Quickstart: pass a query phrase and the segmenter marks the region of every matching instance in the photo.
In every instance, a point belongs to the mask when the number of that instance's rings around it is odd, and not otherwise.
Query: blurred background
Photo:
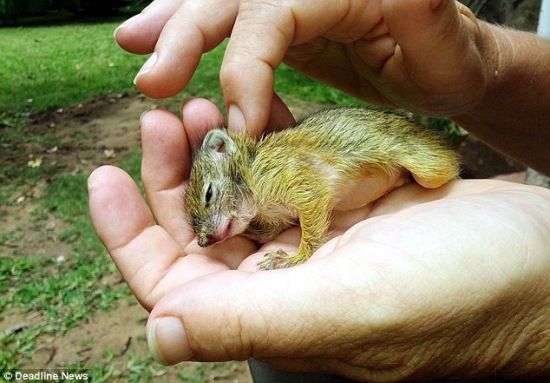
[[[19,369],[85,369],[96,382],[112,381],[250,382],[249,370],[244,362],[212,363],[186,363],[173,367],[159,366],[148,356],[144,332],[147,315],[131,294],[94,233],[88,214],[86,178],[93,169],[104,164],[112,164],[123,168],[140,184],[140,146],[139,117],[142,112],[155,108],[166,108],[177,113],[181,102],[193,97],[206,97],[223,106],[218,76],[225,44],[206,54],[188,87],[177,96],[166,100],[152,100],[138,93],[132,83],[133,78],[148,57],[126,54],[115,43],[111,34],[120,23],[146,6],[149,2],[133,0],[0,0],[0,371]],[[423,123],[441,131],[456,143],[464,157],[464,177],[483,178],[513,173],[520,182],[523,178],[524,167],[490,149],[446,119],[432,119],[416,116]],[[276,72],[276,89],[298,117],[327,105],[363,105],[358,100],[315,82],[282,65]],[[486,20],[525,30],[536,31],[541,0],[463,1]]]

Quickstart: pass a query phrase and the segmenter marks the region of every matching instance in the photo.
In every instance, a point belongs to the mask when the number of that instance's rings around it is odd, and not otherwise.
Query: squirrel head
[[[253,157],[254,140],[244,135],[230,135],[225,129],[214,129],[206,135],[201,146],[195,154],[189,180],[189,184],[186,196],[186,212],[189,223],[197,235],[199,245],[205,247],[224,239],[244,232],[250,221],[256,215],[249,185],[250,163]]]

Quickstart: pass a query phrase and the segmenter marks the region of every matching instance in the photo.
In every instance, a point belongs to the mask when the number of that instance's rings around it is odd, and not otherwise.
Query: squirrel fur
[[[332,210],[346,211],[366,205],[408,181],[410,175],[423,187],[436,188],[457,177],[459,172],[459,156],[438,133],[417,124],[409,118],[390,112],[351,107],[345,107],[319,111],[305,118],[295,126],[281,131],[266,134],[257,140],[243,133],[232,133],[222,129],[214,129],[206,135],[201,147],[195,153],[186,196],[186,213],[200,246],[207,246],[232,236],[242,234],[261,243],[269,241],[286,229],[299,223],[303,233],[297,254],[289,255],[280,250],[267,254],[259,264],[262,269],[289,267],[306,261],[324,242],[329,228]]]

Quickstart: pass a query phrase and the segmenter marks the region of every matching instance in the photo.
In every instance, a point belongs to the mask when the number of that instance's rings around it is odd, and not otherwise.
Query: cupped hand
[[[174,95],[186,86],[197,66],[202,54],[218,45],[227,37],[231,36],[223,61],[220,78],[228,113],[230,128],[247,130],[255,135],[266,126],[273,92],[274,70],[283,60],[303,72],[367,101],[383,105],[398,106],[423,114],[456,115],[470,110],[480,102],[492,81],[497,65],[496,44],[486,25],[478,22],[467,8],[453,0],[352,0],[348,1],[316,0],[267,1],[263,0],[156,0],[141,13],[124,23],[115,33],[118,43],[128,51],[141,54],[155,52],[136,78],[137,87],[148,96],[165,97]]]
[[[211,102],[203,99],[195,99],[184,105],[182,112],[183,122],[170,112],[158,110],[146,113],[141,117],[142,133],[142,179],[149,205],[143,199],[135,182],[122,170],[109,165],[96,169],[89,178],[90,210],[96,231],[139,300],[146,309],[151,310],[158,300],[176,287],[203,275],[236,268],[246,256],[257,250],[253,242],[240,237],[232,238],[205,249],[197,245],[195,234],[186,219],[184,197],[190,170],[192,153],[200,144],[207,131],[224,125],[223,116]],[[274,97],[272,109],[274,113],[269,120],[268,130],[278,130],[295,122],[290,112],[278,97]]]
[[[366,381],[392,381],[404,378],[498,375],[511,377],[550,374],[550,286],[547,282],[550,269],[550,193],[544,189],[495,181],[455,181],[437,190],[427,190],[413,184],[398,189],[368,207],[336,216],[329,241],[307,263],[290,269],[258,272],[256,264],[269,249],[295,250],[299,241],[299,229],[291,229],[260,249],[239,236],[206,249],[199,248],[184,217],[183,196],[190,164],[190,155],[207,130],[224,122],[216,107],[204,100],[196,100],[183,107],[183,125],[172,113],[152,111],[142,117],[143,153],[142,177],[149,202],[148,207],[134,182],[120,168],[99,167],[89,178],[91,214],[96,230],[136,297],[151,313],[148,324],[149,347],[161,362],[173,364],[184,360],[217,361],[254,357],[289,370],[326,372]]]

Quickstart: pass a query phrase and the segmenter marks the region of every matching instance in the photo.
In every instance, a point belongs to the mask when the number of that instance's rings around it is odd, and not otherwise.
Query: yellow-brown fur
[[[268,254],[259,265],[265,269],[291,266],[305,261],[322,245],[329,227],[332,210],[348,210],[362,206],[405,182],[408,171],[420,185],[429,188],[438,187],[456,177],[459,171],[458,156],[438,134],[418,125],[406,118],[392,113],[358,108],[335,108],[321,111],[309,116],[292,128],[266,135],[257,141],[243,134],[228,133],[224,130],[210,131],[194,158],[186,204],[188,218],[198,237],[200,246],[204,246],[233,235],[243,234],[264,243],[299,221],[303,234],[297,254],[288,255],[280,251]],[[368,190],[368,184],[382,180],[388,184],[374,193]]]

